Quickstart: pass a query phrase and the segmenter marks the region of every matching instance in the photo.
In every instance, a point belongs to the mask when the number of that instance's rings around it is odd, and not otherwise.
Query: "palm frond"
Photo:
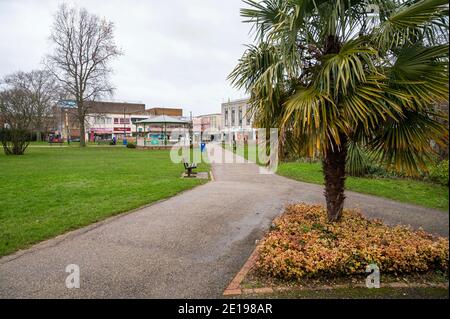
[[[262,39],[272,30],[283,20],[283,11],[287,3],[286,1],[280,0],[265,0],[261,1],[249,0],[243,0],[244,3],[250,7],[241,9],[241,16],[245,18],[244,23],[253,23],[252,30],[255,34],[255,40]]]
[[[446,126],[437,120],[437,114],[414,111],[404,111],[404,117],[399,121],[388,121],[380,125],[380,129],[374,133],[374,137],[367,145],[371,151],[371,155],[389,168],[406,174],[412,176],[416,175],[421,171],[426,171],[426,161],[429,160],[434,151],[430,143],[431,139],[439,143],[447,132]]]
[[[379,121],[385,121],[388,119],[396,120],[403,116],[403,105],[411,100],[411,96],[390,88],[387,83],[387,78],[380,74],[367,75],[365,82],[359,82],[357,86],[351,90],[345,95],[340,98],[339,107],[342,117],[348,121],[352,127],[361,126],[368,135],[371,130],[377,127]]]
[[[347,144],[346,170],[346,173],[352,176],[363,176],[367,172],[368,164],[368,156],[363,146],[358,142],[350,139]]]
[[[338,145],[340,143],[339,132],[350,129],[343,123],[339,121],[339,111],[331,95],[313,86],[306,88],[298,88],[296,93],[288,99],[286,103],[282,121],[282,126],[291,128],[292,132],[298,136],[308,136],[306,148],[307,147],[309,153],[313,153],[316,149],[325,150],[331,140],[335,141]]]
[[[374,33],[375,41],[379,47],[386,51],[392,48],[407,44],[411,44],[416,40],[423,37],[431,29],[435,31],[431,34],[436,37],[436,32],[448,32],[448,0],[422,0],[420,1],[406,1],[387,17],[380,25]],[[444,23],[447,19],[447,25]]]
[[[276,47],[267,43],[261,43],[258,45],[249,45],[243,55],[239,60],[238,64],[228,77],[231,81],[232,85],[239,89],[243,88],[249,92],[257,83],[262,84],[267,88],[273,87],[276,82],[282,79],[284,70],[281,57]]]
[[[315,81],[316,86],[337,98],[339,94],[345,95],[349,89],[355,88],[357,83],[366,81],[366,73],[372,73],[376,71],[373,61],[373,57],[378,53],[372,48],[362,39],[356,39],[348,42],[344,44],[338,53],[334,54],[329,54],[322,57],[322,64]]]
[[[449,88],[448,87],[448,44],[442,45],[428,47],[424,47],[419,45],[407,46],[401,49],[393,66],[387,69],[386,72],[390,82],[390,86],[417,98],[411,100],[409,107],[414,109],[424,107],[436,102],[443,102],[448,101]]]

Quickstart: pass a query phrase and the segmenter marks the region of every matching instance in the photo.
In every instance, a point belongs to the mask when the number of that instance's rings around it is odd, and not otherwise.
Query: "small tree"
[[[2,122],[4,122],[4,126],[0,130],[0,140],[6,155],[23,155],[29,143],[31,136],[30,131],[36,113],[35,108],[35,97],[27,91],[21,89],[13,88],[0,92],[0,111]]]
[[[355,153],[362,144],[370,152],[373,159],[391,169],[413,176],[426,169],[426,164],[432,151],[430,140],[440,142],[449,132],[439,119],[444,116],[435,109],[434,103],[448,103],[448,0],[244,0],[248,7],[240,11],[255,32],[255,44],[248,47],[230,77],[235,86],[246,90],[250,95],[250,104],[255,114],[256,124],[267,127],[276,126],[302,154],[309,155],[320,152],[322,158],[328,218],[330,222],[338,221],[342,215],[345,196],[346,163],[352,173],[359,174],[356,164],[364,167],[364,158]]]
[[[85,101],[92,101],[102,96],[113,94],[113,88],[109,81],[109,76],[112,71],[109,65],[112,59],[122,54],[114,43],[113,23],[89,13],[86,9],[69,8],[66,4],[62,4],[56,14],[50,37],[55,46],[52,54],[47,57],[46,62],[47,67],[59,81],[67,93],[74,97],[77,103],[77,117],[80,127],[80,147],[85,146],[85,121],[90,106]]]
[[[10,87],[22,90],[34,97],[34,114],[32,128],[36,133],[37,140],[42,141],[42,132],[47,131],[49,124],[49,120],[52,116],[54,112],[53,108],[57,101],[60,95],[60,89],[56,80],[51,73],[45,70],[34,70],[30,72],[17,72],[6,76],[3,81],[6,84]]]

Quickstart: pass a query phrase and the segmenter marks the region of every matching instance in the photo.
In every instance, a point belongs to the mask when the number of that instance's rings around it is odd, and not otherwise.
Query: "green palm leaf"
[[[419,97],[414,99],[409,103],[409,107],[414,109],[424,107],[436,102],[443,102],[448,101],[448,48],[448,44],[429,47],[425,47],[418,45],[405,47],[400,50],[396,61],[392,67],[386,70],[386,74],[390,79],[390,86],[399,89],[412,96]]]
[[[379,47],[385,50],[407,44],[411,44],[416,39],[426,36],[431,43],[432,38],[436,36],[436,31],[445,36],[445,33],[448,32],[448,0],[422,0],[420,1],[406,1],[393,12],[379,27],[375,33],[375,41]],[[430,27],[432,31],[429,35]]]
[[[388,167],[412,176],[416,175],[421,171],[427,171],[426,163],[434,153],[429,140],[440,142],[445,135],[447,130],[444,124],[436,119],[440,117],[440,114],[411,111],[404,111],[404,117],[399,121],[387,121],[376,131],[374,137],[368,144],[373,156]]]

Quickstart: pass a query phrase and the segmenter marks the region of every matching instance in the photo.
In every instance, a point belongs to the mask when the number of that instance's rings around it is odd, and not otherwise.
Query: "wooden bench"
[[[59,144],[60,146],[63,145],[64,141],[60,140],[56,141],[50,141],[48,142],[51,147],[53,144]]]
[[[191,174],[195,174],[197,173],[193,172],[194,171],[192,170],[197,168],[197,164],[195,163],[189,163],[186,161],[183,162],[188,178],[189,177],[191,177]]]

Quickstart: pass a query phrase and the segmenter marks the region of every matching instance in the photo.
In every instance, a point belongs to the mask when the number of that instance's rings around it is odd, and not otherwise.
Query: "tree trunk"
[[[345,188],[345,170],[347,147],[347,137],[343,134],[339,134],[340,144],[338,145],[334,140],[329,144],[322,161],[323,172],[325,181],[325,195],[327,207],[328,222],[335,222],[339,220],[342,214],[345,196],[344,192]],[[334,54],[339,53],[341,46],[338,36],[330,35],[325,38],[324,54]]]
[[[340,137],[340,145],[338,145],[334,142],[330,145],[326,152],[322,163],[325,180],[325,195],[327,207],[328,222],[334,222],[339,220],[342,214],[345,196],[344,194],[345,184],[345,169],[347,149],[347,139],[345,135],[341,134]]]
[[[83,119],[81,122],[80,120],[80,147],[84,147],[86,146],[85,135],[85,124]]]
[[[37,142],[41,142],[42,140],[42,134],[40,130],[36,131],[36,140]]]
[[[84,147],[86,146],[86,142],[85,135],[86,137],[85,130],[85,116],[83,99],[79,98],[77,102],[78,112],[78,118],[80,130],[80,147]]]

